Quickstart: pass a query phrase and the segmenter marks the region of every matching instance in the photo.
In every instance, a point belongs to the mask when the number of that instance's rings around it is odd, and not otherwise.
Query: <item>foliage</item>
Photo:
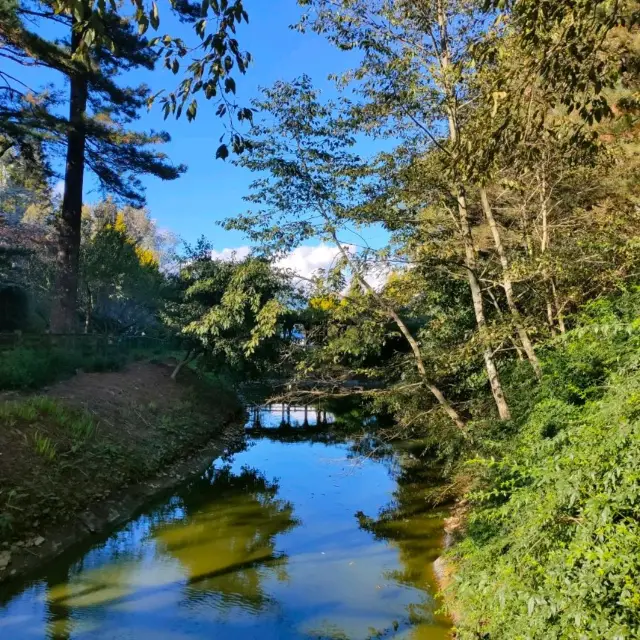
[[[8,350],[3,350],[0,365],[0,389],[21,389],[41,387],[62,377],[71,376],[79,369],[90,371],[105,371],[119,369],[125,362],[125,358],[119,354],[84,356],[80,353],[75,352],[62,348],[45,349],[41,348],[25,348],[18,347]]]
[[[61,378],[70,377],[80,370],[88,372],[102,372],[118,370],[131,361],[153,358],[168,352],[168,344],[154,338],[112,338],[106,335],[60,337],[53,340],[48,336],[35,335],[33,340],[25,341],[25,345],[2,349],[0,361],[0,389],[14,389],[23,390],[40,388]]]
[[[471,364],[471,355],[485,362],[484,374],[502,420],[512,415],[501,375],[514,352],[527,359],[537,377],[541,370],[536,350],[550,335],[567,330],[565,318],[588,300],[616,289],[618,281],[636,275],[638,223],[635,187],[619,185],[621,166],[635,176],[635,133],[619,136],[621,124],[635,109],[637,55],[634,51],[633,19],[627,19],[634,3],[602,3],[594,21],[589,3],[544,3],[542,14],[529,2],[482,4],[453,0],[425,2],[341,2],[310,0],[299,28],[323,34],[340,49],[360,51],[355,68],[337,78],[342,86],[350,85],[355,96],[350,108],[349,130],[398,141],[393,151],[381,153],[362,169],[364,198],[350,202],[349,219],[354,223],[381,224],[392,236],[383,256],[391,263],[420,269],[426,276],[422,291],[428,290],[433,279],[459,291],[457,282],[467,280],[470,297],[458,299],[449,323],[456,323],[460,303],[470,305],[476,320],[475,334],[460,331],[458,345],[447,344],[450,363]],[[581,41],[566,59],[551,54],[566,30],[569,39]],[[610,53],[623,54],[622,66]]]
[[[80,265],[81,273],[81,305],[85,311],[85,332],[89,332],[96,324],[103,327],[140,332],[153,330],[160,304],[163,281],[155,251],[156,243],[156,234],[153,226],[140,236],[133,226],[127,224],[125,214],[140,211],[127,208],[123,211],[113,210],[113,218],[100,218],[100,204],[86,212],[85,221],[86,230],[81,247]],[[148,217],[144,214],[142,221],[147,223]]]
[[[229,146],[236,152],[241,152],[246,144],[243,137],[234,130],[233,123],[252,119],[251,110],[235,104],[230,98],[235,92],[236,82],[233,76],[234,71],[244,74],[251,60],[250,53],[242,51],[235,35],[237,27],[249,19],[241,0],[206,0],[201,3],[182,2],[170,3],[165,10],[192,27],[193,41],[185,41],[168,33],[148,39],[145,35],[150,26],[154,32],[159,30],[161,16],[158,3],[139,0],[118,5],[87,0],[47,0],[33,6],[13,0],[3,0],[0,8],[2,19],[8,28],[2,33],[7,47],[0,56],[16,64],[45,64],[64,72],[95,64],[113,62],[112,71],[137,65],[149,66],[154,59],[162,59],[164,66],[176,75],[182,73],[183,78],[174,90],[165,90],[153,95],[145,88],[141,87],[126,98],[149,106],[156,100],[160,101],[166,118],[172,112],[178,119],[184,111],[189,120],[196,118],[199,94],[214,102],[216,115],[229,118],[232,124],[229,142],[221,145],[217,153],[218,157],[227,157]],[[50,99],[43,91],[34,102],[32,93],[41,93],[26,86],[8,69],[1,73],[4,86],[1,92],[4,100],[7,132],[19,146],[27,145],[32,129],[38,130],[46,119],[55,122],[55,117],[45,111]],[[66,61],[62,50],[48,44],[28,28],[29,23],[45,24],[49,22],[55,28],[72,22],[78,35],[76,43]],[[108,89],[111,79],[103,78],[102,83],[110,98],[116,103],[125,97],[125,92]],[[131,132],[121,143],[128,145],[137,135]],[[133,57],[129,50],[133,45],[138,50]],[[31,100],[31,108],[21,103]],[[21,124],[19,115],[21,111],[25,121]]]
[[[171,282],[172,288],[164,313],[165,320],[185,341],[189,357],[202,354],[209,366],[226,366],[240,371],[249,379],[258,375],[276,375],[280,364],[281,345],[291,337],[294,297],[294,291],[287,279],[266,261],[252,257],[239,261],[211,260],[211,248],[203,238],[196,247],[188,247],[182,266]]]
[[[251,186],[253,192],[245,199],[254,205],[253,209],[226,222],[226,227],[241,230],[260,243],[260,251],[272,259],[312,238],[331,242],[337,249],[338,259],[326,278],[329,292],[344,284],[346,275],[353,278],[354,286],[366,292],[368,299],[374,303],[379,313],[393,321],[411,350],[416,368],[426,387],[459,429],[464,429],[464,421],[428,375],[419,344],[391,300],[370,283],[371,275],[389,254],[388,250],[377,252],[366,247],[359,250],[341,239],[340,234],[351,222],[362,223],[358,208],[366,196],[366,166],[352,151],[355,139],[351,126],[338,105],[330,101],[322,101],[307,75],[289,83],[277,82],[272,89],[263,90],[263,99],[254,103],[263,113],[263,119],[253,127],[253,153],[240,161],[242,165],[262,174]],[[316,286],[321,279],[311,280]]]
[[[139,203],[141,186],[139,174],[147,172],[168,180],[176,178],[185,168],[170,165],[163,154],[147,148],[168,141],[168,134],[161,132],[143,133],[130,129],[129,124],[146,104],[150,90],[143,85],[133,88],[119,86],[117,78],[124,71],[138,67],[153,69],[155,54],[146,37],[136,35],[132,25],[112,10],[92,13],[88,2],[76,2],[75,13],[64,11],[53,13],[55,3],[44,1],[35,4],[17,3],[15,10],[17,19],[13,27],[3,31],[3,56],[18,64],[48,67],[75,81],[80,77],[84,78],[88,97],[87,108],[83,110],[82,134],[88,141],[84,150],[87,166],[106,189],[126,199]],[[60,153],[66,153],[69,133],[79,124],[58,115],[54,108],[60,97],[55,93],[44,93],[40,98],[10,77],[11,86],[18,84],[21,103],[14,109],[4,111],[5,134],[22,146],[22,141],[34,137],[40,141],[46,155],[51,158]],[[31,28],[34,20],[55,29],[67,28],[67,41],[47,40]],[[80,23],[89,25],[84,31],[79,27]],[[106,48],[107,41],[114,49]]]
[[[48,180],[49,172],[39,144],[32,140],[20,154],[12,146],[6,150],[0,159],[0,264],[1,330],[21,330],[45,327],[48,308],[47,304],[53,278],[53,259],[49,241],[49,230],[46,225],[51,221],[53,206]]]
[[[458,565],[458,578],[452,588],[463,615],[460,636],[467,639],[486,634],[493,638],[634,638],[639,627],[640,594],[638,587],[640,572],[637,550],[640,540],[638,500],[640,449],[639,405],[640,391],[638,313],[640,309],[640,291],[636,290],[590,306],[583,320],[545,360],[543,383],[515,441],[501,443],[497,458],[482,458],[473,462],[481,474],[481,482],[471,497],[474,507],[464,540],[455,547],[452,555]],[[616,331],[603,331],[614,316],[619,323]]]
[[[56,457],[56,447],[52,440],[47,436],[43,436],[38,432],[34,432],[34,446],[37,453],[44,458],[51,461]]]

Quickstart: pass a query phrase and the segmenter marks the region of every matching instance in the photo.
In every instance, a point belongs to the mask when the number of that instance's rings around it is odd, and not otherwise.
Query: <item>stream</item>
[[[391,451],[381,456],[355,454],[353,443],[335,438],[330,427],[333,416],[307,409],[272,407],[253,414],[247,429],[247,448],[227,460],[217,459],[200,478],[188,480],[173,492],[142,510],[139,515],[109,535],[98,537],[58,558],[27,582],[0,589],[0,636],[3,640],[42,639],[176,640],[199,639],[334,639],[403,638],[415,640],[442,640],[450,637],[450,623],[439,612],[432,562],[439,555],[442,538],[442,515],[422,507],[410,510],[398,519],[388,518],[382,529],[366,525],[403,497],[398,481],[401,451]],[[283,419],[292,426],[277,429]]]

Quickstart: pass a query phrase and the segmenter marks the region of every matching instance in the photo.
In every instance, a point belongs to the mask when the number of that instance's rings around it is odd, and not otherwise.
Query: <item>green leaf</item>
[[[186,113],[188,121],[191,121],[195,119],[197,114],[197,101],[193,100],[189,106]]]
[[[152,8],[149,16],[151,25],[154,30],[158,29],[160,22],[158,8],[155,0],[152,4]]]

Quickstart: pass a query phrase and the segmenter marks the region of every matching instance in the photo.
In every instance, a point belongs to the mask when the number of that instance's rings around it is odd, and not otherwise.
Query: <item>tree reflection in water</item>
[[[439,604],[433,599],[431,566],[441,537],[438,515],[433,516],[424,492],[434,482],[408,468],[404,461],[413,457],[371,439],[329,445],[327,429],[317,428],[313,440],[288,443],[295,429],[276,429],[258,440],[229,467],[219,466],[167,495],[116,532],[58,559],[33,585],[16,586],[12,593],[0,591],[0,639],[117,640],[197,638],[291,640],[391,638],[407,640],[448,640],[451,632],[447,621],[434,614]],[[357,509],[365,509],[372,518],[353,519]],[[279,475],[282,486],[268,479]],[[386,503],[395,487],[393,503]]]
[[[276,549],[276,537],[298,526],[291,503],[278,498],[278,485],[253,469],[245,468],[235,475],[228,466],[217,469],[211,468],[204,475],[184,486],[169,502],[139,517],[134,528],[120,532],[103,547],[92,552],[73,567],[61,567],[50,572],[46,591],[47,637],[63,640],[99,627],[107,620],[123,622],[120,616],[135,615],[141,623],[147,615],[155,613],[161,616],[169,610],[188,609],[204,604],[221,618],[235,608],[250,614],[260,613],[277,604],[267,593],[263,585],[268,578],[286,583],[288,579],[286,568],[287,556]]]
[[[430,640],[438,637],[449,638],[450,622],[441,610],[442,606],[440,599],[431,595],[439,593],[433,564],[442,551],[442,515],[435,511],[433,505],[433,495],[438,483],[436,470],[411,458],[405,458],[396,474],[397,487],[390,502],[373,518],[357,512],[360,527],[372,533],[377,539],[386,541],[396,547],[399,553],[399,567],[386,573],[386,577],[396,583],[419,589],[425,594],[421,602],[409,604],[406,608],[406,620],[409,628],[406,637],[412,640]],[[371,636],[375,637],[390,630],[378,630]]]
[[[261,583],[266,575],[274,576],[280,581],[287,581],[286,556],[275,549],[276,535],[288,532],[298,524],[291,504],[277,498],[278,486],[253,469],[243,468],[240,474],[235,475],[227,468],[211,469],[201,478],[187,487],[180,497],[185,507],[186,516],[179,522],[153,526],[152,533],[161,552],[178,560],[186,573],[189,587],[186,595],[194,600],[214,594],[219,598],[218,607],[239,606],[257,613],[270,604],[271,600],[265,593]]]

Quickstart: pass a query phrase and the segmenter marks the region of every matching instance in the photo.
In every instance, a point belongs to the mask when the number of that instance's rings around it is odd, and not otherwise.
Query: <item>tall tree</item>
[[[255,103],[257,110],[265,114],[264,122],[254,127],[253,152],[239,161],[242,165],[260,173],[267,172],[268,177],[257,179],[253,184],[253,193],[246,199],[257,207],[245,215],[227,221],[227,227],[239,229],[248,233],[269,256],[276,256],[314,236],[335,244],[340,256],[339,267],[345,268],[400,331],[412,351],[416,368],[424,385],[460,429],[466,428],[464,420],[429,375],[417,340],[395,307],[371,283],[367,274],[370,252],[359,255],[340,236],[347,224],[353,221],[351,213],[360,199],[360,182],[358,178],[363,172],[362,161],[350,151],[355,142],[349,128],[336,114],[333,103],[321,103],[307,76],[291,83],[277,82],[274,87],[263,92],[264,99]]]
[[[248,19],[240,0],[232,3],[204,2],[200,5],[183,2],[171,6],[182,18],[193,24],[198,40],[198,46],[190,47],[168,35],[150,41],[143,35],[148,27],[159,28],[159,13],[156,3],[135,2],[133,14],[127,14],[125,7],[86,0],[67,2],[63,0],[25,0],[21,2],[3,2],[0,36],[3,45],[0,55],[16,64],[42,66],[62,73],[69,82],[68,117],[59,116],[49,95],[36,97],[14,77],[2,76],[11,86],[6,90],[22,99],[17,106],[14,101],[3,110],[5,128],[16,142],[35,131],[51,147],[63,148],[66,161],[64,175],[65,188],[59,218],[58,267],[58,293],[51,320],[51,329],[55,332],[75,330],[82,198],[86,167],[94,173],[105,190],[135,205],[142,204],[141,175],[150,174],[165,179],[176,179],[186,168],[171,165],[164,154],[149,147],[169,140],[165,132],[140,133],[128,128],[141,109],[152,103],[155,98],[146,86],[124,87],[118,83],[118,75],[139,67],[151,70],[163,51],[165,66],[178,73],[181,60],[191,56],[185,78],[176,91],[163,95],[165,116],[172,112],[179,117],[187,101],[186,115],[191,121],[197,113],[196,93],[202,91],[206,97],[219,99],[218,115],[231,112],[238,120],[251,119],[251,111],[237,107],[224,95],[235,92],[235,82],[231,75],[234,67],[244,73],[250,57],[240,51],[238,43],[232,35],[236,24]],[[46,40],[31,28],[46,23],[53,32],[65,32],[62,40]],[[235,133],[231,141],[235,151],[243,151],[243,138]],[[215,16],[213,33],[206,28],[209,11]],[[225,143],[216,152],[220,158],[229,154]]]
[[[341,49],[360,49],[363,55],[359,67],[343,76],[343,82],[356,81],[354,86],[363,99],[357,111],[362,130],[402,138],[415,154],[435,151],[441,155],[440,167],[446,180],[441,183],[447,204],[456,214],[458,235],[462,249],[465,270],[472,297],[484,363],[498,413],[502,419],[509,419],[510,413],[499,374],[487,320],[468,199],[473,184],[469,170],[471,159],[478,151],[466,137],[464,127],[468,104],[473,101],[469,80],[473,73],[472,61],[467,54],[469,45],[487,28],[483,16],[474,11],[473,3],[466,0],[432,0],[428,2],[353,1],[327,0],[304,0],[301,4],[313,7],[304,17],[301,26],[325,35]]]
[[[57,292],[51,317],[51,331],[56,332],[71,332],[76,329],[77,317],[78,273],[85,166],[94,173],[104,188],[129,201],[139,204],[142,200],[141,175],[146,173],[165,179],[176,179],[185,169],[171,165],[164,154],[149,147],[169,140],[166,133],[140,133],[126,128],[146,104],[150,94],[147,87],[124,88],[116,81],[119,74],[140,67],[152,70],[156,57],[147,39],[136,34],[133,25],[115,12],[105,12],[99,19],[105,37],[89,48],[82,57],[78,54],[86,44],[86,27],[91,8],[89,2],[78,3],[73,13],[56,13],[54,3],[45,2],[21,3],[17,10],[20,23],[2,33],[4,42],[24,64],[31,60],[37,65],[53,69],[63,74],[69,81],[68,117],[64,118],[51,111],[32,123],[35,129],[41,131],[49,146],[66,147],[62,206],[57,218],[58,234],[57,260],[58,264]],[[67,36],[63,41],[48,41],[29,29],[30,21],[34,18],[51,23],[53,27],[66,30]],[[107,39],[114,48],[110,49],[103,44]]]

